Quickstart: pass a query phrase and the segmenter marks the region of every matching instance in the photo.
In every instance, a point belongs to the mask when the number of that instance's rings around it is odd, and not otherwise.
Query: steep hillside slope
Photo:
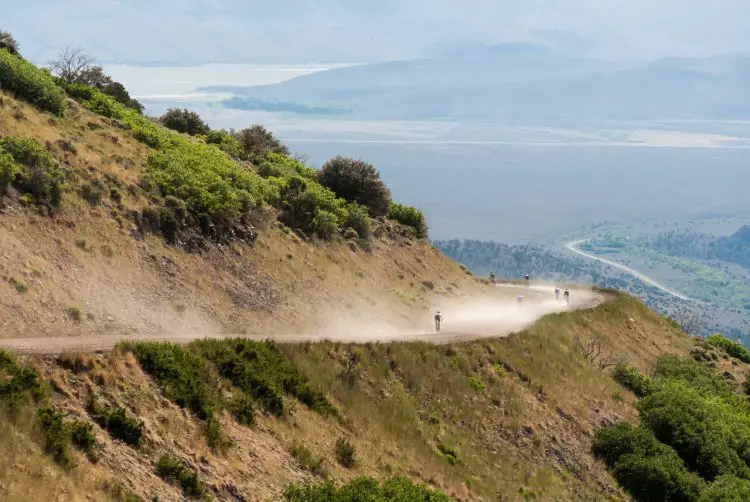
[[[287,394],[281,417],[256,404],[254,425],[248,427],[238,424],[227,411],[215,415],[227,447],[211,448],[204,421],[169,399],[175,393],[162,386],[143,361],[124,349],[100,355],[64,355],[59,358],[25,359],[51,387],[48,402],[69,415],[67,419],[93,420],[89,395],[96,395],[101,402],[121,407],[144,423],[142,444],[130,447],[94,424],[98,462],[93,463],[83,454],[73,453],[74,467],[62,470],[44,458],[43,448],[23,420],[4,422],[3,447],[18,454],[4,457],[0,466],[0,488],[13,501],[54,492],[60,500],[86,500],[84,493],[123,501],[126,494],[178,501],[179,488],[158,478],[154,464],[165,454],[179,459],[197,472],[208,493],[221,500],[279,500],[287,483],[320,483],[327,477],[341,482],[360,476],[401,475],[440,489],[457,500],[591,500],[624,498],[607,472],[589,453],[593,434],[601,427],[622,420],[636,420],[635,399],[599,369],[599,362],[611,354],[649,371],[661,353],[686,354],[693,343],[667,322],[629,297],[620,296],[591,311],[551,315],[530,329],[505,339],[447,346],[413,343],[346,345],[332,343],[280,346],[281,352],[339,410],[340,418],[319,413]],[[354,448],[355,464],[347,469],[339,464],[336,441],[344,437]],[[584,349],[593,339],[602,345],[599,359],[586,358]],[[198,345],[187,349],[199,353]]]
[[[5,279],[0,297],[0,337],[111,333],[227,332],[240,333],[299,332],[344,320],[361,325],[385,322],[412,327],[414,319],[429,327],[431,309],[450,298],[477,291],[481,284],[426,243],[409,239],[391,222],[377,223],[370,253],[352,243],[303,241],[287,229],[279,229],[270,214],[256,221],[260,234],[253,247],[244,242],[212,246],[202,253],[190,254],[166,244],[162,238],[141,233],[128,214],[148,203],[147,195],[138,185],[152,149],[140,143],[106,119],[86,111],[71,101],[65,118],[53,118],[4,95],[0,116],[0,136],[32,137],[47,145],[68,170],[69,188],[63,196],[62,211],[50,218],[9,199],[0,217],[0,272]],[[101,182],[107,192],[116,191],[119,202],[106,195],[96,207],[83,200],[77,191],[93,180]],[[80,309],[81,320],[71,318],[71,309]]]

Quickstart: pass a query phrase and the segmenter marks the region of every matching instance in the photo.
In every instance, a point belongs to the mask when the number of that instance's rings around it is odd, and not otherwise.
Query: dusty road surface
[[[398,326],[387,323],[359,322],[355,319],[336,319],[327,327],[314,332],[291,334],[259,334],[255,335],[224,333],[170,333],[147,335],[112,335],[0,339],[0,348],[18,353],[33,354],[53,354],[67,352],[91,352],[112,349],[120,342],[129,341],[168,342],[182,344],[198,339],[216,339],[240,337],[259,341],[270,339],[282,343],[316,342],[326,340],[361,343],[369,342],[422,341],[433,343],[444,343],[501,337],[528,327],[542,317],[551,313],[592,308],[606,300],[604,294],[585,288],[571,289],[570,304],[565,303],[561,289],[559,301],[554,296],[554,286],[541,284],[531,285],[497,284],[496,289],[498,295],[475,299],[445,300],[435,304],[443,316],[443,324],[440,332],[436,334],[433,321],[434,312],[426,312],[409,327]],[[520,294],[522,301],[517,301]]]

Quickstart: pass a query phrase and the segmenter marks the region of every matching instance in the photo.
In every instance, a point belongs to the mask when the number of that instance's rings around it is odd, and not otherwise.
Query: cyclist
[[[490,281],[494,286],[495,282],[495,276],[494,272],[491,272],[489,276]]]
[[[564,296],[567,304],[571,303],[570,302],[570,293],[568,289],[566,288],[564,292]]]
[[[560,294],[560,290],[559,287],[556,287],[555,290],[555,296],[557,301],[559,301]]]
[[[441,311],[437,311],[434,317],[436,330],[436,333],[439,333],[442,321],[442,316],[440,312]]]
[[[522,302],[523,304],[523,295],[520,295],[520,293],[517,297],[517,304],[520,309]]]
[[[530,282],[530,278],[528,273],[526,274],[524,274],[524,279],[525,281],[527,286],[528,286]]]

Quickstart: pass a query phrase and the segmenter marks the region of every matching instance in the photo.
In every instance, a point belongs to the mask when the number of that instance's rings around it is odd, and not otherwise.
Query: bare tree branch
[[[51,71],[67,83],[83,83],[83,80],[87,73],[91,72],[95,58],[89,56],[84,53],[82,49],[72,49],[68,47],[63,50],[58,59],[49,63]]]
[[[697,336],[705,334],[706,328],[706,323],[702,315],[696,312],[685,309],[676,311],[672,317],[684,332],[690,335]]]

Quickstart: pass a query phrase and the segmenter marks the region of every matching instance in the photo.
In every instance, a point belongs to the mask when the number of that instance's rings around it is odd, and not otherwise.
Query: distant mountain
[[[570,120],[745,119],[750,117],[750,56],[742,54],[699,59],[671,58],[629,66],[613,64],[591,59],[567,57],[539,46],[511,46],[495,46],[478,56],[428,59],[379,63],[336,69],[296,78],[276,85],[244,88],[220,88],[243,97],[333,107],[352,110],[353,115],[366,118],[415,119],[447,118],[543,122],[549,120]]]

